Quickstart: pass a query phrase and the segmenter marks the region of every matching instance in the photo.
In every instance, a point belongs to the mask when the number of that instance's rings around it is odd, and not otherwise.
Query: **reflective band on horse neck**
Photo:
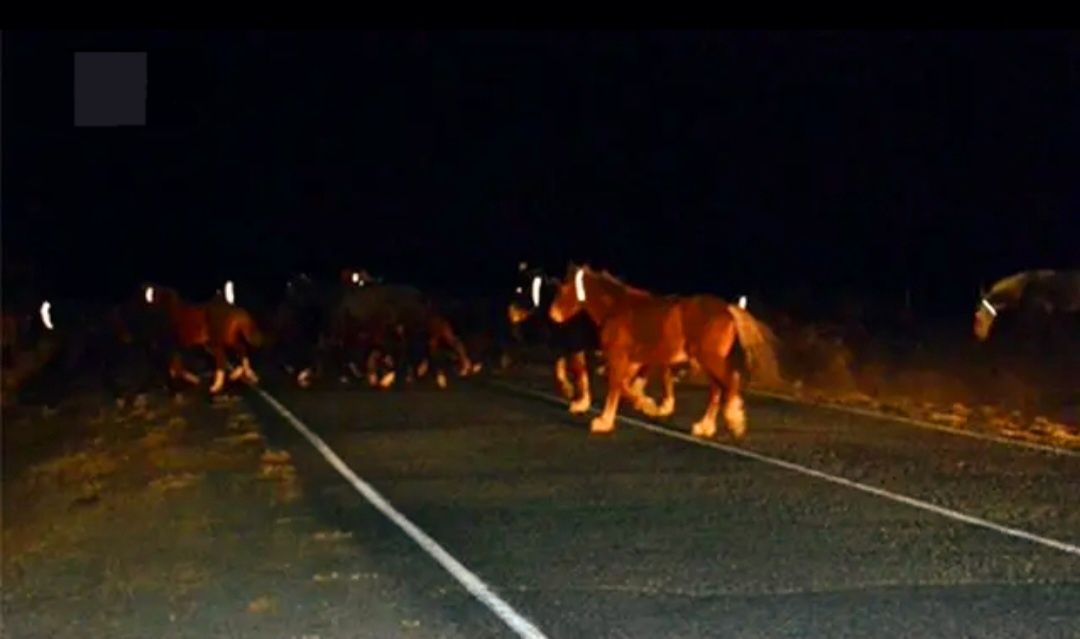
[[[542,280],[540,276],[533,277],[531,291],[532,296],[532,300],[534,307],[540,307],[540,296],[541,286]]]
[[[43,325],[49,330],[53,330],[54,327],[51,318],[51,303],[48,301],[44,301],[40,308],[40,315]]]
[[[584,302],[586,298],[584,284],[584,270],[579,268],[575,275],[575,289],[577,300],[580,302]]]
[[[996,317],[998,313],[997,309],[990,303],[984,297],[981,301],[982,304],[987,310],[991,315]]]

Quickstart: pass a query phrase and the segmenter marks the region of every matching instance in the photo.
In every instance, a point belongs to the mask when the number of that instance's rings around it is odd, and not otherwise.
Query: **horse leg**
[[[378,368],[378,364],[381,354],[378,348],[375,347],[370,350],[366,359],[365,370],[366,368],[366,377],[369,385],[373,388],[377,387],[379,381]]]
[[[711,377],[706,410],[701,420],[693,423],[691,433],[695,436],[709,438],[714,436],[716,431],[716,420],[719,409],[721,392],[721,388],[715,379]]]
[[[258,384],[259,378],[251,366],[249,356],[246,354],[242,356],[241,365],[244,372],[244,377],[252,384]]]
[[[194,385],[199,385],[199,378],[184,367],[181,357],[179,353],[175,353],[170,357],[169,368],[169,375],[170,379],[180,378]]]
[[[234,347],[234,349],[241,359],[241,365],[235,369],[230,377],[233,381],[242,377],[247,380],[249,384],[257,384],[259,379],[253,370],[250,363],[250,355],[247,347],[244,342],[238,340]],[[239,369],[239,373],[235,372]]]
[[[459,361],[459,368],[458,372],[459,376],[464,377],[480,371],[480,364],[478,363],[474,366],[466,351],[463,343],[454,332],[448,321],[439,317],[430,328],[434,334],[436,340],[441,342],[454,352]]]
[[[381,359],[388,369],[379,379],[379,387],[384,390],[389,389],[398,377],[399,369],[402,373],[402,378],[407,377],[410,363],[409,350],[406,331],[401,324],[395,326],[389,339],[389,346],[386,355]]]
[[[567,362],[565,356],[560,356],[555,363],[554,371],[556,383],[558,388],[564,397],[568,400],[572,400],[574,396],[574,389],[567,376]]]
[[[217,394],[223,389],[225,380],[225,374],[224,370],[227,362],[223,346],[218,345],[211,347],[215,364],[214,381],[209,390],[210,394]]]
[[[447,388],[448,382],[448,378],[444,370],[444,366],[439,353],[439,346],[443,341],[438,333],[431,335],[428,339],[428,354],[431,360],[431,366],[435,371],[436,384],[441,389]]]
[[[623,391],[631,401],[633,407],[637,410],[649,416],[656,416],[659,410],[654,400],[645,393],[645,389],[647,385],[647,370],[643,367],[633,375],[627,377],[623,386]]]
[[[702,363],[710,378],[709,402],[704,417],[693,426],[693,434],[704,437],[710,437],[716,434],[716,418],[723,398],[723,414],[729,431],[735,439],[744,438],[746,430],[746,421],[742,398],[739,393],[740,381],[739,374],[726,359],[718,354],[710,354],[703,357]]]
[[[674,384],[675,378],[673,370],[670,366],[665,366],[662,373],[663,393],[663,397],[660,405],[653,416],[658,417],[667,417],[673,414],[675,407]]]
[[[233,382],[238,380],[245,375],[246,372],[244,364],[240,366],[234,366],[228,375],[229,382]],[[242,362],[246,362],[247,358],[243,348],[239,346],[234,346],[233,350],[242,357]]]
[[[570,405],[570,412],[576,414],[585,413],[591,405],[591,400],[589,384],[589,378],[586,355],[584,351],[578,351],[571,356],[571,371],[577,383],[580,394]]]
[[[605,400],[605,404],[602,414],[591,420],[590,429],[591,433],[603,433],[612,432],[615,427],[615,419],[621,393],[626,382],[636,372],[627,355],[619,355],[614,357],[608,356],[608,392]]]
[[[740,391],[741,381],[740,373],[729,365],[729,377],[725,393],[723,414],[729,431],[737,441],[745,437],[747,428],[744,404]]]

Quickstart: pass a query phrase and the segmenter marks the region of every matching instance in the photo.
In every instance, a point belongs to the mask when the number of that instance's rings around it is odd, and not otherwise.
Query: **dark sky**
[[[39,286],[63,292],[125,292],[145,278],[174,282],[193,298],[206,297],[225,276],[271,284],[298,266],[330,275],[349,263],[402,280],[465,292],[501,286],[522,257],[562,267],[567,258],[587,259],[659,291],[757,291],[776,295],[798,289],[898,298],[907,284],[930,306],[969,309],[977,285],[1023,268],[1080,266],[1080,35],[1064,33],[542,33],[19,33],[3,35],[3,244],[5,262],[32,259]],[[149,99],[146,128],[76,129],[73,125],[73,51],[143,50],[149,53]]]

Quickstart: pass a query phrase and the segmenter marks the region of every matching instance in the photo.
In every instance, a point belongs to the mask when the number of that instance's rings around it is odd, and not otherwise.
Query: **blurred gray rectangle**
[[[74,60],[74,87],[75,127],[146,126],[147,77],[147,52],[76,52]]]

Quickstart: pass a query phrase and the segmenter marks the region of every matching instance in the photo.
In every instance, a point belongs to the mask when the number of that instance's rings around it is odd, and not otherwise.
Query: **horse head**
[[[571,262],[568,266],[564,279],[559,285],[549,310],[549,317],[556,323],[566,322],[578,314],[583,308],[587,298],[586,289],[586,280],[591,271],[587,265],[578,266]]]
[[[549,282],[540,268],[530,268],[526,262],[520,262],[518,271],[519,279],[508,307],[507,312],[511,324],[517,325],[528,319],[536,311],[541,308],[545,297],[544,288]]]
[[[179,293],[175,289],[154,283],[147,282],[140,286],[140,296],[143,303],[148,307],[156,309],[167,309],[179,303],[180,299]]]
[[[362,287],[373,284],[380,283],[381,279],[373,277],[369,272],[363,269],[358,269],[346,268],[341,270],[340,275],[341,280],[345,285]]]
[[[974,312],[973,331],[975,336],[980,342],[986,340],[989,336],[994,321],[998,314],[999,310],[988,298],[985,289],[980,287],[979,301]]]
[[[301,272],[294,275],[287,279],[285,285],[285,296],[287,300],[303,299],[314,287],[314,283],[306,273]]]

